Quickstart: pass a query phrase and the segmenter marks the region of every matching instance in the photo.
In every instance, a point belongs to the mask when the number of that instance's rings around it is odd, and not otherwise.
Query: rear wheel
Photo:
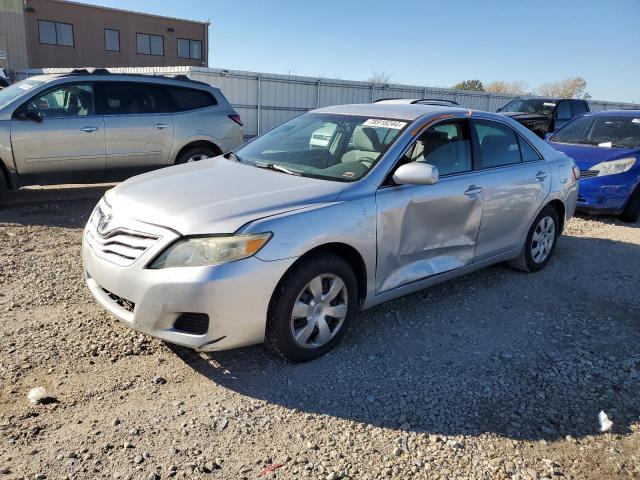
[[[637,186],[623,212],[620,216],[621,220],[625,222],[633,223],[637,222],[640,218],[640,186]]]
[[[537,271],[545,267],[550,260],[554,252],[560,231],[558,214],[555,208],[550,205],[546,205],[539,214],[534,221],[527,235],[524,247],[519,257],[509,262],[510,265],[516,269],[528,272]]]
[[[322,253],[303,260],[290,271],[279,284],[274,293],[268,314],[265,343],[273,351],[287,360],[294,362],[305,362],[322,356],[336,345],[344,333],[346,326],[357,312],[357,281],[354,272],[345,260],[332,254]]]
[[[180,164],[189,163],[217,156],[220,154],[213,149],[209,147],[194,147],[182,152],[176,160],[175,164]]]

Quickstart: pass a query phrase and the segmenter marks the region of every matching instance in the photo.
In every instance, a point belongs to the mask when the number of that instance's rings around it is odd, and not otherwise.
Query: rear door
[[[151,83],[107,81],[100,83],[100,96],[105,125],[106,162],[108,170],[128,168],[150,169],[168,164],[173,140],[173,122],[169,98],[163,86]]]
[[[483,216],[476,247],[475,260],[479,261],[507,251],[517,246],[527,231],[530,223],[550,191],[551,182],[550,167],[530,143],[507,124],[486,120],[472,120],[472,129],[475,148],[479,162],[477,167],[479,175],[478,186],[482,187],[484,201]]]
[[[92,171],[105,170],[105,133],[103,116],[96,114],[94,83],[88,82],[73,82],[53,87],[32,97],[15,111],[11,123],[11,141],[14,156],[18,170],[22,174]],[[38,122],[20,115],[25,112],[40,114],[42,121]]]
[[[376,277],[376,292],[381,293],[415,281],[468,265],[473,261],[477,237],[481,222],[483,206],[482,189],[478,187],[479,173],[473,171],[470,135],[467,119],[442,122],[429,128],[420,136],[399,163],[423,162],[436,166],[440,173],[439,181],[432,185],[383,185],[376,194],[378,232],[377,237],[378,258]]]

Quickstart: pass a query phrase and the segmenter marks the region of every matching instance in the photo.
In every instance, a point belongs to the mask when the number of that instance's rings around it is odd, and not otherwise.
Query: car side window
[[[572,102],[572,105],[573,117],[579,116],[585,113],[587,113],[588,110],[586,102],[578,101],[576,102]]]
[[[538,153],[522,136],[518,135],[518,138],[523,162],[527,162],[536,161],[542,160],[542,157]]]
[[[419,136],[408,152],[404,163],[417,162],[423,162],[437,167],[440,176],[455,174],[472,171],[471,142],[467,122],[462,120],[443,123],[430,127]]]
[[[161,86],[150,84],[134,82],[105,82],[103,89],[103,110],[105,115],[129,115],[142,114],[165,113],[170,111]]]
[[[70,117],[95,115],[95,98],[93,84],[68,84],[54,89],[30,99],[22,108],[26,110],[36,111],[44,117]]]
[[[514,130],[508,126],[495,122],[478,120],[472,123],[477,138],[480,156],[480,168],[491,168],[521,163],[521,156],[519,144]]]
[[[569,101],[562,101],[558,103],[556,110],[556,118],[559,120],[568,120],[572,118],[571,106]]]
[[[182,87],[172,87],[168,87],[169,94],[175,105],[178,112],[193,110],[207,107],[217,105],[217,101],[214,96],[210,93],[202,90]]]

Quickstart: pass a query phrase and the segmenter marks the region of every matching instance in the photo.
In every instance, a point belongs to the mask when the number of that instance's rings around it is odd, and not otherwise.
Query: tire
[[[1,168],[0,171],[0,195],[3,195],[8,189],[8,182],[6,177]]]
[[[207,157],[211,158],[219,155],[220,153],[209,147],[194,147],[182,152],[175,162],[176,165],[180,164],[189,163],[194,161],[198,161]]]
[[[350,322],[357,312],[358,295],[356,275],[347,262],[340,257],[329,253],[319,253],[299,262],[281,280],[273,294],[267,319],[265,342],[266,346],[279,356],[291,362],[305,362],[318,358],[331,350],[340,340]],[[299,314],[308,316],[294,317],[294,304],[299,305],[297,309]],[[331,317],[330,312],[344,317]],[[312,280],[316,294],[311,291]],[[320,277],[320,288],[317,282]],[[325,298],[324,302],[316,301]]]
[[[631,196],[630,200],[620,216],[620,219],[625,222],[632,223],[637,222],[640,218],[640,185],[635,188],[635,189]]]
[[[519,257],[509,262],[510,266],[518,270],[529,272],[539,271],[548,264],[555,250],[560,230],[560,225],[557,211],[552,205],[548,205],[543,208],[534,221],[527,235],[523,249]]]

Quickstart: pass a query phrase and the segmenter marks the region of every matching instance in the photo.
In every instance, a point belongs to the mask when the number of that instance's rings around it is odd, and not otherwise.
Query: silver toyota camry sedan
[[[235,152],[196,163],[176,166],[134,177],[107,192],[96,207],[84,231],[83,254],[87,286],[105,308],[129,327],[167,341],[205,351],[228,349],[263,342],[283,358],[298,362],[313,359],[333,349],[358,311],[495,263],[507,261],[517,269],[532,272],[542,269],[550,260],[563,227],[574,213],[579,172],[572,159],[555,150],[517,122],[500,115],[445,106],[381,103],[327,107],[303,114],[250,141]]]

